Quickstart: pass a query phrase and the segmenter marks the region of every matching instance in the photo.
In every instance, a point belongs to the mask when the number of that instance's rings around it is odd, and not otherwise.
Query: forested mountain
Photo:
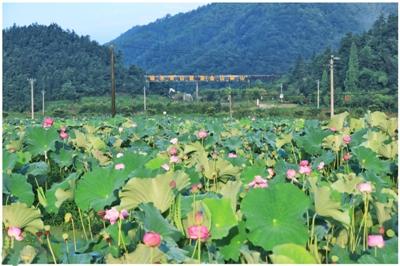
[[[126,65],[136,64],[144,69],[149,73],[244,73],[261,74],[268,73],[282,73],[288,70],[299,56],[306,59],[330,46],[337,47],[342,37],[348,32],[359,33],[369,29],[375,20],[380,14],[397,13],[397,4],[374,4],[366,3],[338,4],[325,4],[263,3],[233,4],[217,3],[207,5],[190,12],[165,17],[147,25],[134,27],[120,36],[112,42],[122,51]]]
[[[20,27],[14,26],[3,31],[3,109],[8,110],[27,110],[30,103],[30,88],[27,79],[32,78],[36,79],[34,86],[36,107],[41,101],[41,90],[45,90],[46,100],[67,99],[77,99],[82,96],[89,96],[104,95],[110,91],[110,63],[111,59],[109,47],[99,45],[97,42],[90,40],[89,36],[79,36],[72,31],[66,31],[55,24],[48,26],[33,24],[29,26]],[[122,65],[121,55],[116,54],[116,77],[118,92],[130,92],[143,87],[143,71],[133,65],[128,69]]]
[[[341,40],[340,45],[337,50],[326,49],[323,53],[313,56],[310,60],[306,61],[299,56],[292,70],[288,76],[288,94],[296,94],[311,97],[315,102],[316,96],[316,81],[320,80],[322,103],[328,105],[329,103],[329,61],[331,53],[340,58],[334,65],[334,69],[336,100],[338,104],[346,104],[353,107],[375,106],[379,110],[395,110],[397,106],[398,82],[398,15],[389,15],[388,17],[380,16],[374,23],[370,30],[362,34],[353,34],[349,33]],[[345,103],[345,95],[350,96]]]

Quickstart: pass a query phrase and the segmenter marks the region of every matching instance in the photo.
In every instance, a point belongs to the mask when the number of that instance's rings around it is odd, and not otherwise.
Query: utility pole
[[[230,85],[229,87],[229,97],[228,95],[229,103],[230,117],[231,120],[232,118],[232,95]]]
[[[42,95],[42,114],[44,117],[45,111],[45,104],[44,100],[45,90],[43,90],[41,91]]]
[[[337,57],[334,57],[334,55],[331,55],[330,62],[330,117],[332,118],[334,114],[334,79],[333,75],[334,65],[334,60],[338,60],[341,58]]]
[[[112,117],[115,117],[116,112],[115,107],[116,109],[115,102],[115,78],[114,61],[114,53],[113,46],[112,44],[110,48],[111,52],[111,83],[112,81],[111,88],[111,107]]]
[[[317,107],[319,110],[320,106],[320,82],[321,81],[317,80]]]
[[[146,84],[143,88],[143,94],[144,98],[143,99],[144,111],[145,113],[147,109],[146,104]]]
[[[283,85],[281,82],[280,91],[280,101],[283,102]]]
[[[198,102],[199,98],[199,84],[197,83],[199,83],[197,79],[196,81],[196,99]]]
[[[31,78],[26,79],[30,82],[31,90],[31,119],[34,119],[34,89],[33,84],[36,80],[32,78]]]

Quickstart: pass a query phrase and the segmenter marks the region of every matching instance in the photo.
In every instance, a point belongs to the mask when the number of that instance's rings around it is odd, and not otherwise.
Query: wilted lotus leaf
[[[388,126],[388,120],[386,114],[382,112],[376,111],[377,112],[370,113],[370,112],[366,115],[366,119],[369,124],[374,127],[377,127],[385,131],[387,131],[386,130]]]
[[[315,180],[311,181],[312,191],[314,195],[315,210],[318,215],[326,217],[330,217],[342,223],[346,227],[350,225],[350,216],[348,210],[343,211],[341,205],[340,201],[333,199],[332,194],[331,188],[325,186],[321,187],[317,187]]]
[[[291,143],[292,139],[292,134],[290,133],[286,134],[281,134],[276,140],[276,147],[279,148],[283,147],[286,143],[287,144]]]
[[[106,258],[107,264],[145,264],[162,263],[166,263],[166,258],[163,252],[162,252],[157,248],[152,248],[147,246],[143,244],[138,244],[136,248],[133,252],[126,254],[119,258],[114,258],[110,252]]]
[[[107,146],[101,138],[93,135],[88,135],[87,138],[90,144],[90,148],[94,150],[104,150]]]
[[[266,250],[270,250],[277,245],[287,243],[293,243],[303,245],[307,242],[308,236],[307,228],[302,218],[302,216],[309,207],[310,202],[307,196],[299,189],[291,184],[287,184],[277,183],[265,189],[251,189],[241,203],[241,210],[246,218],[246,227],[249,231],[248,238],[255,245],[260,246]]]
[[[20,257],[21,261],[25,264],[29,264],[33,261],[37,254],[37,252],[35,248],[29,245],[26,245],[20,252]]]
[[[346,118],[349,114],[348,112],[344,112],[344,113],[337,114],[332,117],[329,122],[327,126],[329,128],[334,128],[339,131],[340,131],[343,129],[345,120]]]
[[[393,141],[387,144],[387,142],[389,138],[386,134],[380,131],[374,131],[370,130],[364,135],[364,139],[366,139],[366,141],[362,143],[362,146],[369,148],[373,151],[387,158],[394,158],[397,154],[397,141]]]
[[[361,118],[359,119],[354,118],[350,118],[349,126],[351,131],[353,132],[357,130],[361,129],[365,127],[365,120]]]
[[[78,130],[75,129],[73,130],[75,137],[76,138],[72,139],[72,142],[76,147],[81,148],[88,149],[89,145],[89,143],[85,135]]]
[[[396,133],[397,128],[398,130],[398,121],[397,117],[393,117],[388,120],[388,126],[387,131],[390,136],[394,136]]]
[[[88,125],[87,124],[82,127],[86,130],[86,132],[89,134],[94,134],[96,132],[96,128],[94,126]]]
[[[208,160],[208,162],[201,161],[202,165],[205,166],[204,169],[203,173],[206,178],[210,179],[214,179],[226,177],[234,177],[238,175],[240,171],[240,168],[238,167],[233,166],[232,164],[225,160],[219,158],[216,161],[212,160]]]
[[[323,147],[328,148],[336,152],[340,151],[341,147],[343,143],[342,136],[340,135],[330,135],[326,137],[325,137],[323,141]]]
[[[119,194],[121,200],[120,207],[128,210],[135,208],[141,203],[145,203],[152,202],[156,208],[157,208],[162,212],[166,211],[171,205],[174,195],[170,184],[173,179],[173,172],[169,172],[157,176],[153,178],[133,178],[128,181]]]
[[[107,156],[107,154],[102,152],[103,151],[97,150],[92,150],[92,152],[91,152],[94,158],[96,158],[99,162],[99,164],[103,166],[109,164],[111,161],[110,157]]]
[[[18,227],[26,231],[33,233],[33,234],[40,230],[42,230],[44,227],[43,223],[41,219],[41,214],[39,209],[29,208],[26,204],[20,203],[14,203],[14,204],[3,206],[3,222],[6,228],[12,226]]]
[[[350,194],[356,192],[357,190],[357,186],[358,184],[363,182],[365,180],[361,177],[359,177],[352,173],[346,175],[344,174],[339,173],[337,174],[338,180],[334,182],[331,186],[333,189],[341,193],[346,193]]]
[[[291,244],[284,244],[276,246],[272,249],[273,254],[271,255],[270,256],[274,264],[317,264],[317,262],[313,256],[302,246],[289,243]]]

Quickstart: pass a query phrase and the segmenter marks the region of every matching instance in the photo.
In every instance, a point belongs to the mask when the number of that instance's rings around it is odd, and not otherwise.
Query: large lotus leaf
[[[73,132],[75,136],[75,138],[71,140],[74,145],[79,148],[88,149],[89,145],[89,143],[84,133],[82,133],[79,131],[75,129],[74,128]]]
[[[138,244],[133,252],[126,254],[118,258],[114,258],[110,252],[106,258],[107,264],[146,264],[161,263],[165,263],[166,261],[165,255],[157,248],[152,248],[147,246],[143,244]]]
[[[165,155],[158,155],[158,156],[149,161],[145,164],[145,167],[152,170],[158,169],[164,164],[169,162],[168,157]]]
[[[361,118],[359,119],[354,118],[350,118],[349,126],[351,131],[353,132],[363,128],[365,127],[365,120]]]
[[[41,175],[46,175],[49,171],[49,167],[47,163],[40,161],[42,162],[38,162],[30,163],[26,173],[28,175],[38,176]]]
[[[162,212],[166,211],[171,205],[174,197],[174,195],[170,185],[170,183],[173,179],[173,174],[171,171],[153,178],[134,178],[130,179],[127,183],[122,189],[119,194],[121,200],[120,207],[128,210],[136,208],[140,203],[145,203],[152,202],[156,208],[157,208]]]
[[[186,250],[179,248],[179,246],[173,240],[166,238],[168,239],[163,239],[163,241],[159,248],[166,256],[167,257],[169,262],[172,263],[180,263],[193,264],[197,262],[196,260],[189,257],[187,256],[190,256],[190,252]]]
[[[3,151],[3,174],[4,172],[10,174],[12,174],[11,173],[15,166],[17,162],[17,155],[14,153],[10,153],[4,150]]]
[[[279,245],[274,247],[272,251],[273,253],[271,256],[272,262],[275,264],[317,264],[317,262],[313,256],[302,246],[289,243],[291,244],[285,244]]]
[[[205,167],[205,168],[203,172],[205,177],[209,179],[213,179],[227,177],[234,177],[238,175],[240,171],[240,168],[234,166],[229,162],[225,160],[218,158],[216,161],[212,160],[208,160],[208,167]]]
[[[99,150],[93,149],[91,152],[93,157],[97,159],[100,165],[101,165],[103,166],[108,164],[112,161],[111,160],[107,155],[107,154]]]
[[[308,236],[308,232],[302,217],[305,211],[309,208],[310,202],[307,196],[299,189],[291,184],[285,184],[279,183],[264,189],[253,189],[246,195],[241,204],[241,209],[246,218],[246,226],[250,231],[248,235],[250,241],[254,244],[262,247],[266,250],[270,250],[277,245],[287,243],[293,243],[303,245],[307,242]]]
[[[382,248],[378,248],[376,252],[376,256],[375,257],[375,252],[373,248],[370,248],[368,253],[360,257],[357,262],[364,265],[369,264],[398,264],[398,241],[397,237],[392,238],[392,239],[385,241],[385,246]]]
[[[156,208],[150,203],[146,203],[144,204],[140,204],[139,207],[144,213],[143,221],[143,226],[146,231],[151,231],[159,233],[164,239],[169,237],[175,241],[178,241],[182,234],[173,226],[161,215],[160,211]]]
[[[387,131],[390,136],[394,136],[396,135],[396,131],[398,128],[398,121],[397,117],[393,117],[388,120],[388,126]]]
[[[33,234],[40,230],[44,228],[43,222],[41,219],[41,213],[39,209],[31,208],[27,207],[27,205],[23,203],[14,203],[14,204],[3,206],[3,222],[6,227],[14,226],[22,229],[29,232],[33,233]]]
[[[221,187],[219,191],[220,194],[222,194],[223,198],[228,199],[229,199],[231,204],[232,210],[236,211],[238,194],[240,190],[241,186],[242,188],[242,183],[239,179],[238,181],[229,181],[225,184],[218,185]]]
[[[240,137],[238,136],[234,136],[236,137],[231,137],[223,141],[223,146],[227,148],[227,149],[231,151],[235,151],[241,147],[242,146],[242,142]]]
[[[263,177],[267,176],[267,172],[265,167],[263,166],[254,165],[252,166],[247,166],[242,172],[240,176],[241,182],[242,180],[243,184],[247,184],[253,181],[254,177],[258,175]]]
[[[357,176],[353,173],[348,174],[344,174],[338,173],[337,176],[338,180],[333,183],[332,183],[331,187],[335,190],[341,193],[346,193],[351,194],[357,192],[357,186],[358,184],[363,182],[365,180],[361,177]]]
[[[377,153],[387,158],[394,159],[397,157],[398,151],[398,141],[396,140],[397,141],[392,141],[392,142],[388,144],[384,144],[380,146]]]
[[[376,111],[377,112],[370,113],[366,116],[369,124],[374,127],[377,127],[385,131],[387,130],[388,126],[388,120],[386,114],[382,112]]]
[[[364,134],[364,139],[365,137],[366,141],[362,143],[362,146],[369,148],[373,151],[388,158],[394,158],[397,154],[397,142],[393,142],[388,144],[384,144],[388,141],[388,136],[384,133],[380,131],[375,131],[369,130],[365,136]],[[395,144],[396,145],[391,145],[391,144]]]
[[[85,211],[86,211],[92,208],[96,211],[102,210],[106,206],[110,205],[116,198],[114,194],[114,190],[118,188],[115,187],[115,179],[110,176],[110,168],[104,168],[98,167],[87,173],[81,177],[77,184],[75,195],[75,201],[78,207]]]
[[[374,171],[378,173],[386,173],[390,172],[390,163],[387,161],[380,160],[377,156],[377,154],[370,149],[362,146],[353,149],[353,153],[358,159],[361,167],[365,169]]]
[[[338,200],[332,197],[332,191],[329,187],[325,186],[321,187],[317,187],[316,183],[312,181],[311,183],[312,189],[314,196],[315,210],[318,215],[326,217],[330,217],[340,222],[346,226],[350,226],[350,218],[349,211],[342,211],[341,204]]]
[[[334,151],[337,152],[339,152],[343,144],[343,141],[341,136],[339,135],[330,135],[326,137],[325,137],[322,144],[324,148],[329,148]]]
[[[45,153],[50,150],[55,150],[55,142],[59,139],[59,135],[56,129],[54,128],[45,129],[40,127],[35,127],[28,130],[27,131],[26,140],[28,144],[27,149],[33,156],[46,154]]]
[[[327,126],[329,128],[334,128],[339,131],[343,129],[345,120],[346,118],[349,114],[348,112],[344,112],[344,113],[337,114],[332,117],[329,122]]]
[[[64,201],[71,200],[75,199],[74,198],[75,190],[75,185],[77,176],[76,173],[74,173],[70,175],[70,176],[60,183],[55,183],[50,189],[46,191],[46,197],[48,205],[46,206],[46,210],[51,213],[56,213]]]
[[[203,206],[206,210],[206,213],[211,216],[211,239],[220,239],[228,235],[230,229],[238,224],[237,218],[231,206],[230,200],[222,198],[223,199],[214,199],[208,198],[203,200]]]
[[[287,144],[291,143],[292,139],[293,138],[291,133],[287,133],[289,134],[281,134],[276,140],[276,144],[275,144],[277,148],[280,148],[286,144]]]
[[[127,179],[131,177],[135,177],[139,176],[142,177],[139,172],[144,169],[143,167],[149,159],[149,157],[137,153],[127,152],[122,156],[122,157],[114,159],[114,166],[111,170],[111,176],[113,176],[116,180],[117,184],[115,185],[120,186],[122,186]],[[115,165],[121,163],[125,165],[124,169],[118,170],[115,169]]]
[[[73,159],[76,155],[72,150],[64,149],[60,149],[55,153],[51,153],[51,159],[52,159],[61,167],[68,167],[73,164]]]
[[[16,197],[17,197],[20,202],[25,203],[29,206],[31,206],[34,200],[34,195],[31,184],[27,182],[27,177],[23,175],[19,174],[11,174],[11,176],[7,175],[3,176],[5,185],[4,189],[9,191],[10,193]]]
[[[87,138],[90,144],[90,147],[95,150],[99,150],[103,151],[107,146],[101,138],[96,136],[90,135],[88,135]]]
[[[322,141],[326,136],[330,134],[330,133],[324,130],[322,130],[318,128],[307,128],[305,132],[306,134],[302,136],[298,135],[295,135],[295,140],[299,147],[301,147],[308,153],[312,155],[316,155],[321,154],[322,150],[321,145]]]
[[[240,252],[240,250],[243,245],[247,239],[247,236],[245,227],[245,223],[243,221],[239,222],[238,226],[229,231],[229,235],[223,239],[219,242],[218,243],[219,249],[225,260],[232,260],[236,262],[239,260]]]

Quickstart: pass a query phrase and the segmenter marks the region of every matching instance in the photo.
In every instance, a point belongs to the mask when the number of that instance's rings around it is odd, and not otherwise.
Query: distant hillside
[[[136,64],[144,69],[149,73],[244,73],[281,73],[287,71],[300,55],[306,59],[329,46],[338,47],[341,38],[348,32],[360,33],[369,29],[380,14],[397,13],[397,4],[371,4],[367,3],[353,4],[255,4],[229,4],[219,3],[206,5],[193,11],[163,18],[144,26],[136,26],[112,41],[122,52],[126,64]]]
[[[20,111],[29,110],[30,100],[30,91],[27,78],[35,78],[35,92],[36,106],[40,109],[41,97],[41,90],[45,90],[46,100],[70,99],[77,99],[83,96],[92,96],[109,94],[110,88],[110,51],[108,47],[100,45],[96,42],[90,40],[89,36],[79,36],[73,32],[64,30],[55,24],[48,26],[33,24],[29,26],[20,27],[14,26],[3,31],[3,109],[8,110],[15,110]],[[143,71],[133,66],[129,70],[122,66],[121,56],[117,54],[116,77],[118,92],[130,92],[143,86]]]

